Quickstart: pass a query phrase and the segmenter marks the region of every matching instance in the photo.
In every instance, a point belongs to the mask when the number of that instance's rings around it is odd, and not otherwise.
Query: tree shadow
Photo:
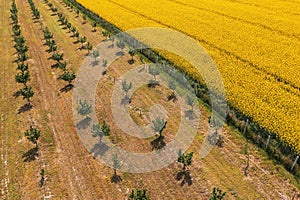
[[[59,65],[57,62],[56,64],[52,64],[51,67],[53,69],[57,69]]]
[[[123,56],[124,54],[124,52],[122,51],[117,52],[115,55],[118,56]]]
[[[114,48],[114,44],[110,44],[107,48]]]
[[[216,130],[213,134],[207,136],[207,140],[209,143],[209,144],[213,146],[216,145],[219,147],[223,147],[223,145],[224,141],[222,136],[221,135],[220,136]]]
[[[194,119],[195,115],[193,110],[189,110],[185,111],[185,117],[186,117],[190,120]]]
[[[134,65],[134,61],[135,60],[132,59],[128,60],[128,64],[132,65],[133,63]]]
[[[21,94],[19,90],[17,91],[13,94],[14,99],[15,98],[18,98]]]
[[[164,140],[164,136],[159,136],[159,137],[155,139],[152,141],[151,142],[152,150],[159,150],[163,149],[166,145],[165,141]]]
[[[177,101],[177,98],[174,92],[172,92],[167,98],[168,101],[173,101],[173,102]]]
[[[189,171],[182,171],[178,173],[177,172],[176,179],[178,181],[182,180],[180,185],[183,186],[186,184],[190,185],[188,186],[192,185],[193,181],[192,183],[192,178]]]
[[[147,83],[148,88],[155,88],[155,87],[160,85],[160,83],[159,82],[155,80],[150,80],[152,81],[149,81],[148,85]]]
[[[36,157],[38,157],[38,148],[35,147],[31,149],[27,151],[27,152],[22,155],[22,158],[24,158],[23,162],[30,162],[36,160]]]
[[[18,109],[18,114],[23,113],[24,113],[31,110],[33,106],[31,104],[27,103],[25,104]]]
[[[94,145],[94,146],[90,151],[94,156],[95,157],[99,156],[99,154],[101,158],[108,150],[110,148],[104,143],[98,143]]]
[[[121,105],[123,106],[127,105],[131,103],[131,99],[127,96],[125,96],[121,101]]]
[[[76,124],[76,128],[79,130],[88,128],[88,126],[89,126],[91,121],[92,121],[90,117],[87,117],[85,118],[81,121]]]
[[[99,61],[95,60],[97,61],[93,60],[95,61],[92,61],[90,65],[93,67],[97,66],[98,64],[99,66]]]
[[[59,90],[61,91],[59,92],[65,92],[66,93],[70,91],[74,88],[74,85],[72,84],[68,84]]]
[[[115,174],[111,177],[111,182],[116,183],[118,183],[122,181],[122,179],[119,175]]]

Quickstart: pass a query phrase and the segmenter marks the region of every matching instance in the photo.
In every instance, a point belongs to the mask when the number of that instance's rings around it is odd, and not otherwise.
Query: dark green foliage
[[[23,72],[27,70],[28,70],[28,64],[21,63],[19,64],[18,65],[17,69]]]
[[[183,168],[181,169],[185,172],[186,171],[186,167],[191,165],[192,162],[193,152],[185,154],[181,152],[183,151],[181,150],[179,150],[178,158],[177,162],[178,160],[178,162],[183,164]]]
[[[30,98],[33,97],[34,93],[34,91],[33,91],[31,86],[26,86],[23,88],[19,90],[21,91],[19,91],[21,95],[22,97],[23,95],[23,99],[27,99],[28,101],[29,102],[30,102]]]
[[[35,6],[34,2],[32,0],[28,0],[29,3],[32,11],[35,18],[36,19],[40,19],[40,12],[39,11]]]
[[[56,52],[52,54],[51,58],[56,61],[59,62],[63,60],[63,53],[60,54]]]
[[[209,200],[221,200],[225,197],[226,193],[227,192],[223,192],[221,189],[217,188],[213,188],[213,191],[212,192]]]
[[[87,41],[87,38],[84,36],[78,38],[78,42],[82,43],[81,44],[81,50],[83,48],[83,44]]]
[[[88,54],[89,54],[93,47],[91,43],[89,42],[87,42],[86,47],[87,51],[88,49]]]
[[[133,55],[134,56],[136,52],[134,49],[130,49],[129,52],[129,53],[131,57],[131,63],[134,63]]]
[[[97,23],[93,21],[91,25],[92,25],[94,33],[95,32],[96,32]]]
[[[67,65],[66,61],[58,63],[57,64],[58,68],[62,70],[62,71],[66,71],[66,67]]]
[[[35,127],[31,125],[28,131],[27,129],[24,134],[25,134],[26,138],[31,142],[36,145],[37,148],[38,146],[38,140],[40,136],[41,132],[41,131],[36,128]]]
[[[70,85],[71,83],[76,77],[76,76],[75,72],[71,71],[65,70],[62,75],[60,75],[58,79],[64,80],[65,81],[69,83]]]
[[[146,190],[138,190],[138,188],[135,192],[133,189],[130,195],[129,194],[129,199],[132,200],[151,200],[149,196],[146,195]]]
[[[22,71],[16,74],[15,79],[17,83],[20,83],[25,85],[26,87],[26,84],[29,80],[30,82],[30,74],[28,70],[24,71]]]

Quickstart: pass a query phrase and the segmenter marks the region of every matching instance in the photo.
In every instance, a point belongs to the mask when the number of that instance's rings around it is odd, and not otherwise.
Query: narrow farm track
[[[10,11],[11,1],[1,0],[0,3],[0,7],[1,11],[0,16],[0,43],[1,47],[0,62],[0,109],[0,199],[13,199],[19,197],[19,194],[17,186],[16,173],[20,176],[22,172],[18,173],[15,167],[18,163],[18,159],[13,154],[17,152],[20,149],[13,149],[16,145],[17,138],[14,131],[17,131],[16,124],[17,117],[15,115],[15,110],[17,110],[18,103],[14,103],[14,99],[12,96],[15,91],[15,86],[14,79],[15,69],[13,63],[14,55],[13,45],[10,28]]]
[[[7,116],[5,110],[6,105],[7,107],[6,97],[9,93],[6,81],[8,80],[8,76],[13,74],[11,73],[14,71],[8,68],[13,66],[8,66],[11,61],[13,61],[8,58],[12,58],[9,55],[9,48],[4,51],[0,57],[0,62],[5,64],[1,65],[0,74],[0,79],[1,83],[0,88],[1,93],[0,106],[1,104],[0,111],[0,141],[1,139],[0,148],[0,199],[10,199],[9,190],[9,172],[8,163],[9,165],[8,156],[8,137],[6,121],[7,121]],[[0,35],[1,46],[8,46],[2,42],[5,42],[4,38],[10,34],[9,29],[4,30],[4,26],[9,26],[9,24],[4,22],[9,21],[9,15],[10,1],[1,1],[0,9],[7,10],[6,12],[1,12]]]

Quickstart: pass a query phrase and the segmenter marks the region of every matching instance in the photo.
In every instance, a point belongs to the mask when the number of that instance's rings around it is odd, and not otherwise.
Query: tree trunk
[[[299,156],[297,156],[291,168],[292,171],[293,169],[297,163],[297,162],[299,158]]]

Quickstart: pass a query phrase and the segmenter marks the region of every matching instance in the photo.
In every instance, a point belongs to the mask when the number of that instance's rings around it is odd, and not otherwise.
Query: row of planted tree
[[[29,49],[26,43],[26,39],[22,35],[21,27],[20,27],[18,19],[18,10],[16,5],[15,0],[13,0],[11,8],[12,29],[14,36],[14,40],[15,44],[14,46],[17,52],[17,58],[16,60],[18,73],[14,76],[17,83],[22,84],[23,88],[15,93],[15,97],[21,96],[28,101],[26,104],[20,108],[19,113],[26,111],[30,111],[32,107],[31,99],[34,95],[34,92],[32,88],[28,83],[30,81],[31,77],[28,63],[25,62],[28,60],[28,55],[27,53]],[[39,156],[39,151],[38,140],[42,132],[35,126],[35,122],[32,118],[31,112],[30,114],[30,127],[24,133],[25,137],[32,143],[35,145],[34,151],[36,156]],[[44,169],[40,167],[40,176],[41,174],[40,185],[43,186],[45,178],[44,177]],[[35,15],[39,15],[37,9]]]

